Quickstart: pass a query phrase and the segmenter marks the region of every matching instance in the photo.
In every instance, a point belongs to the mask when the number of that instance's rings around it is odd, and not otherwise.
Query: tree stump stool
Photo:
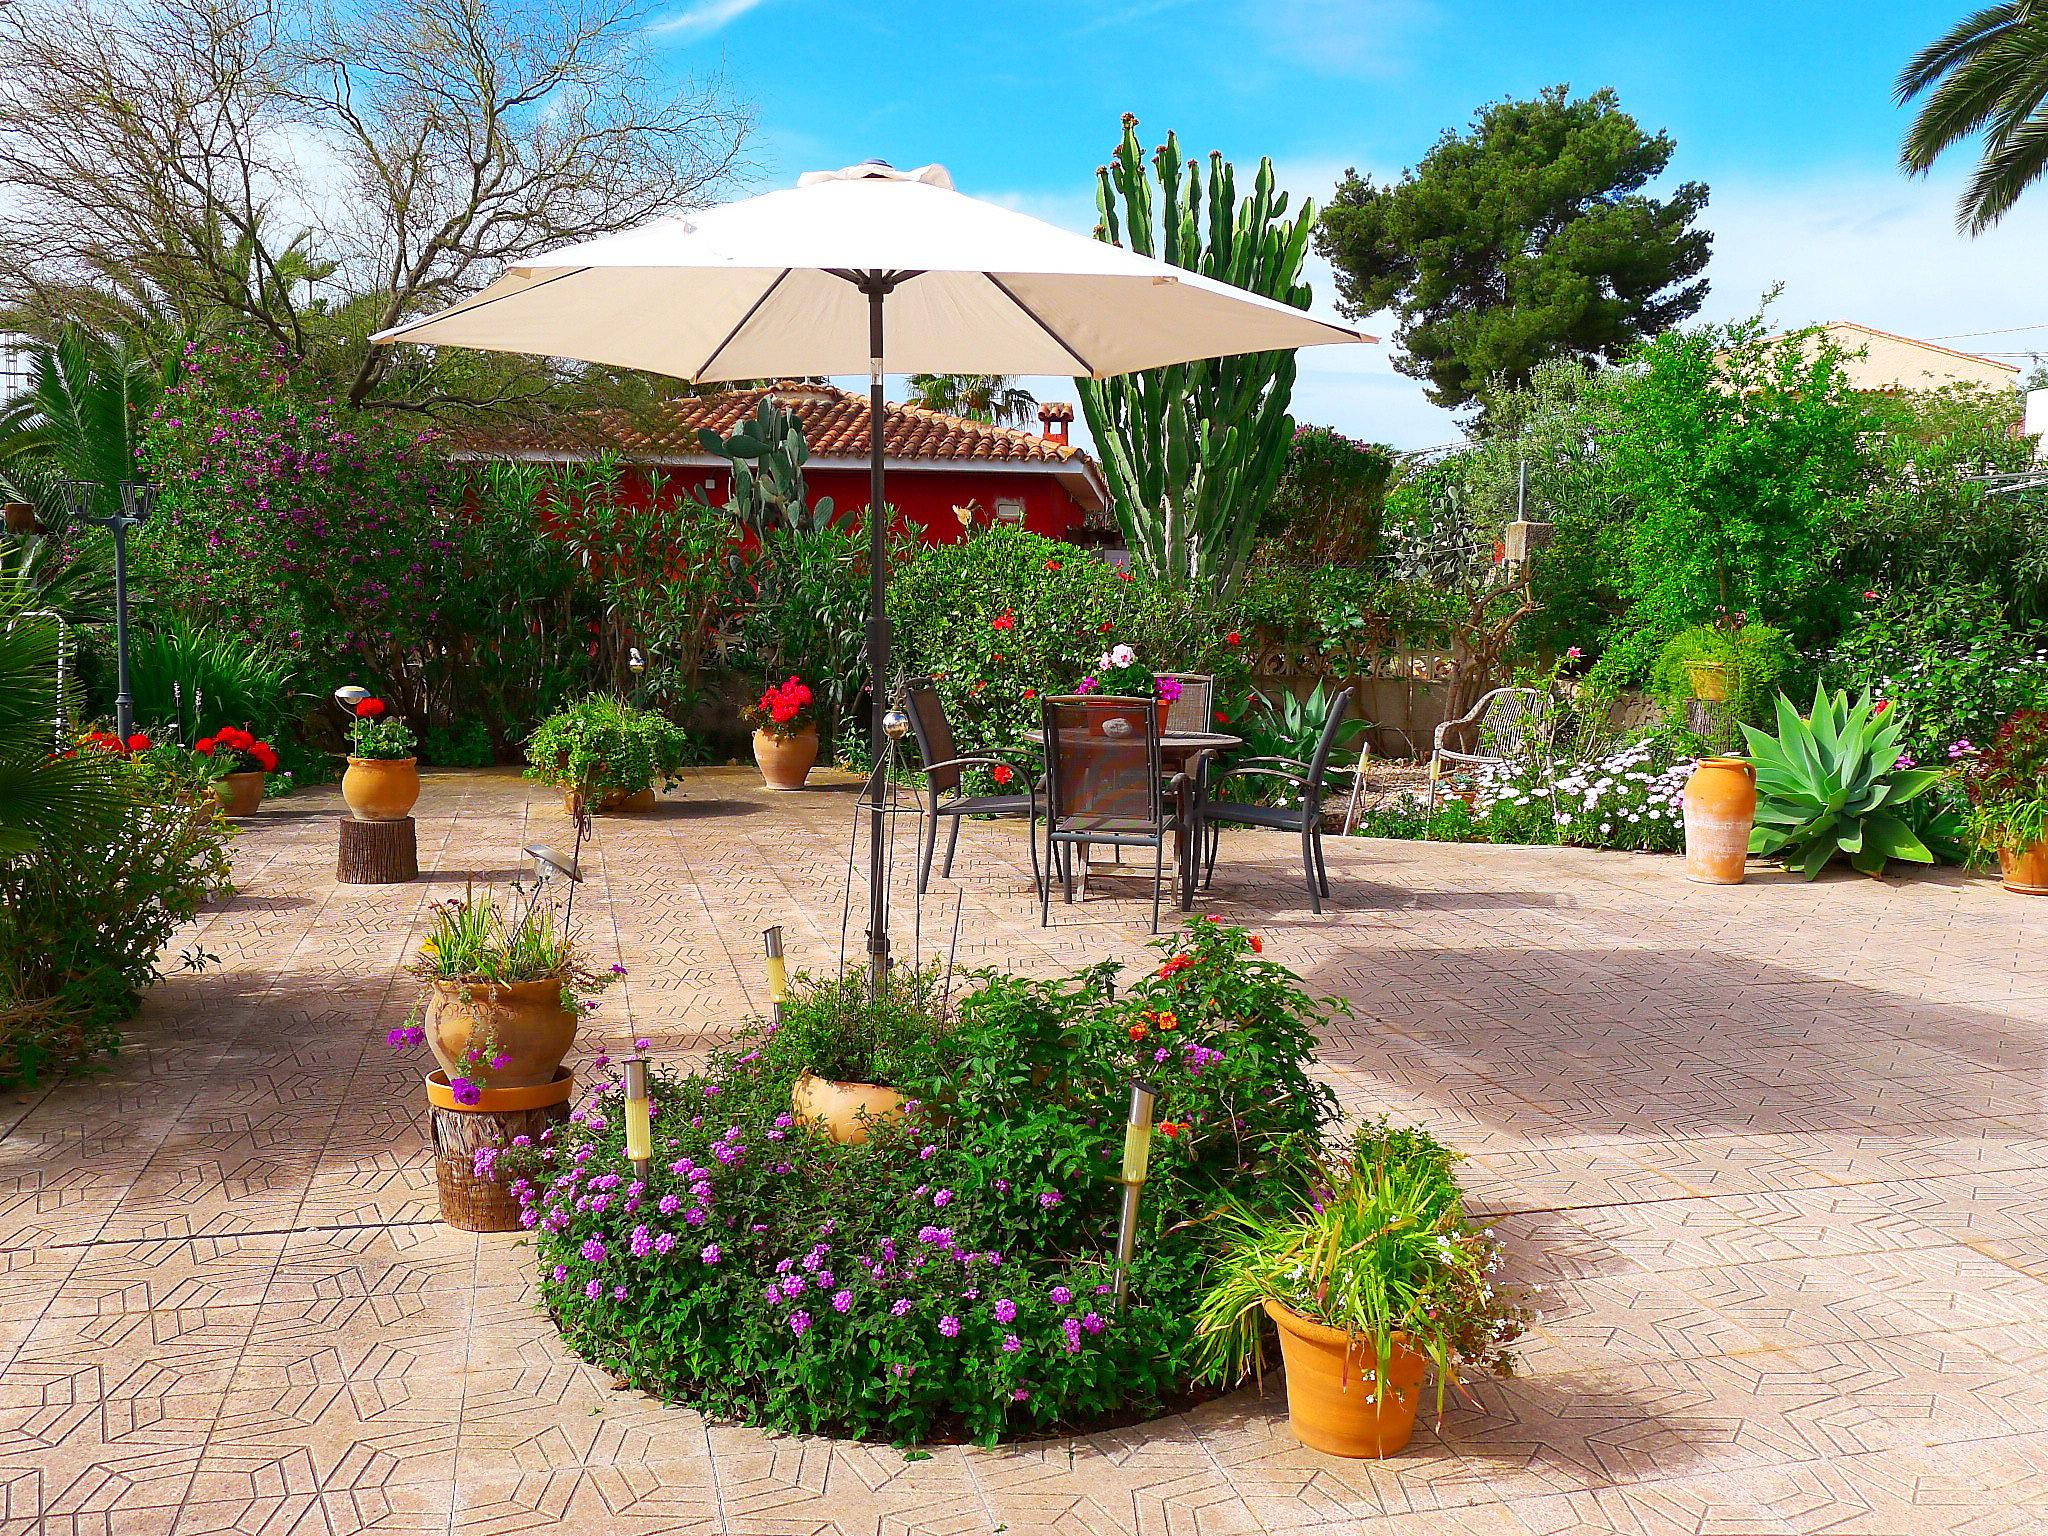
[[[495,1155],[485,1156],[480,1169],[478,1153],[499,1154],[522,1135],[537,1144],[546,1129],[567,1119],[574,1082],[569,1070],[561,1067],[552,1083],[533,1087],[482,1090],[477,1105],[457,1103],[444,1071],[435,1071],[427,1079],[441,1216],[448,1225],[470,1232],[505,1232],[521,1230],[521,1205],[495,1166]]]
[[[368,821],[346,816],[339,818],[339,852],[336,878],[341,883],[368,884],[406,883],[419,875],[415,821],[409,816],[394,820]]]

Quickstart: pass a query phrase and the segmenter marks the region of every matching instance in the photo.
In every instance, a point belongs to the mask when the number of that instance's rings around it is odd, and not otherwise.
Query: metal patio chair
[[[1181,694],[1169,705],[1166,726],[1167,733],[1201,733],[1213,730],[1215,680],[1212,675],[1169,673],[1156,675],[1173,678],[1181,684]]]
[[[1045,880],[1038,858],[1036,831],[1040,796],[1029,772],[1018,763],[990,753],[959,753],[940,697],[930,677],[910,679],[905,686],[907,709],[926,780],[925,809],[921,824],[921,848],[918,893],[927,893],[941,817],[951,818],[942,876],[950,879],[962,820],[967,816],[1022,817],[1027,818],[1029,846],[1035,886],[1043,893]],[[1024,793],[972,794],[964,792],[965,769],[1003,767],[1024,789]]]
[[[1085,863],[1091,845],[1150,848],[1154,851],[1152,929],[1157,932],[1163,892],[1165,844],[1169,834],[1181,832],[1177,854],[1180,907],[1192,905],[1190,840],[1185,834],[1182,791],[1189,780],[1184,772],[1162,777],[1156,700],[1091,695],[1054,697],[1043,701],[1047,804],[1046,877],[1041,889],[1041,925],[1050,925],[1050,890],[1057,871],[1066,903],[1074,901],[1073,861],[1077,853]]]
[[[1534,755],[1548,764],[1558,713],[1551,695],[1543,689],[1508,685],[1488,691],[1461,717],[1439,723],[1434,732],[1425,815],[1433,817],[1438,807],[1446,764],[1466,768],[1508,766]],[[1454,750],[1445,743],[1453,731],[1472,731],[1477,737],[1477,751]]]
[[[1322,913],[1322,900],[1331,894],[1322,844],[1322,797],[1335,745],[1355,706],[1355,690],[1347,688],[1337,694],[1309,762],[1277,757],[1258,757],[1235,763],[1210,777],[1209,786],[1218,789],[1236,777],[1269,777],[1284,780],[1299,791],[1296,806],[1277,806],[1215,800],[1205,796],[1201,804],[1199,838],[1203,851],[1203,884],[1206,889],[1213,881],[1221,826],[1234,825],[1285,831],[1300,836],[1306,883],[1313,913]]]

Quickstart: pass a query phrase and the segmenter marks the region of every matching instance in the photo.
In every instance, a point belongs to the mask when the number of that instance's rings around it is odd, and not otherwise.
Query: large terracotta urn
[[[2033,895],[2048,895],[2048,840],[2017,850],[2002,847],[1998,850],[2004,888],[2015,893]]]
[[[792,1108],[799,1122],[843,1145],[864,1145],[874,1124],[902,1120],[905,1102],[901,1093],[884,1085],[823,1079],[807,1071],[798,1078],[792,1089]]]
[[[656,808],[656,793],[650,785],[634,793],[619,788],[597,791],[594,799],[587,799],[584,790],[572,788],[564,790],[564,810],[571,815],[577,815],[587,803],[592,814],[624,814],[650,812]]]
[[[476,983],[436,980],[430,983],[431,993],[423,1018],[427,1042],[437,1061],[450,1077],[485,1077],[492,1088],[525,1088],[550,1083],[576,1038],[577,1014],[564,1002],[562,978],[535,981],[506,983]],[[490,1067],[489,1061],[500,1054],[508,1059],[503,1067]],[[481,1063],[468,1060],[472,1046],[484,1055]]]
[[[368,759],[351,756],[341,784],[342,795],[356,820],[371,821],[399,820],[409,815],[421,794],[416,759]]]
[[[766,729],[757,729],[753,736],[753,752],[766,786],[776,790],[797,790],[802,788],[819,755],[819,739],[816,727],[812,725],[794,736],[779,736]]]
[[[259,812],[264,797],[266,773],[253,771],[228,773],[216,783],[216,794],[224,814],[230,817],[248,817]]]
[[[1700,883],[1731,885],[1743,882],[1757,799],[1754,765],[1744,759],[1724,757],[1701,758],[1687,782],[1683,794],[1687,879]]]
[[[1412,1437],[1428,1359],[1395,1336],[1387,1372],[1382,1377],[1376,1345],[1303,1317],[1270,1300],[1264,1308],[1278,1327],[1284,1365],[1291,1428],[1303,1444],[1336,1456],[1379,1459],[1400,1452]]]

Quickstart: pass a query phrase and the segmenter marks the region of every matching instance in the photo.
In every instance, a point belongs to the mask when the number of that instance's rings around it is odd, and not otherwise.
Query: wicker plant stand
[[[427,1078],[441,1219],[458,1229],[475,1232],[505,1232],[521,1230],[519,1203],[497,1177],[478,1178],[475,1167],[476,1153],[482,1149],[507,1149],[521,1134],[537,1142],[544,1130],[567,1119],[574,1082],[568,1068],[559,1068],[553,1082],[533,1087],[482,1090],[479,1102],[471,1107],[456,1103],[445,1072],[437,1070]]]
[[[419,875],[415,821],[409,816],[392,820],[368,821],[344,815],[339,820],[339,849],[336,877],[340,883],[365,884],[405,883],[416,879]]]

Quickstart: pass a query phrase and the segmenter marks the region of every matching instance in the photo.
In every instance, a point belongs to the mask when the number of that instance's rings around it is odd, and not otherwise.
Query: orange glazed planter
[[[826,1080],[807,1071],[798,1078],[792,1090],[792,1108],[799,1122],[830,1137],[836,1143],[844,1145],[865,1144],[872,1124],[903,1119],[904,1095],[884,1085]]]
[[[1290,1425],[1301,1443],[1333,1455],[1355,1458],[1381,1458],[1398,1453],[1409,1443],[1414,1427],[1428,1359],[1395,1337],[1385,1380],[1380,1379],[1378,1353],[1372,1340],[1353,1340],[1347,1333],[1314,1322],[1270,1300],[1264,1309],[1278,1327],[1286,1378]]]
[[[260,771],[228,773],[216,783],[216,793],[223,813],[230,817],[247,817],[257,813],[263,801],[266,775]]]
[[[341,784],[342,794],[354,817],[364,821],[386,821],[403,819],[411,812],[421,793],[416,759],[367,759],[351,756]]]
[[[766,729],[757,729],[753,736],[753,753],[767,787],[778,790],[802,789],[819,753],[819,736],[814,724],[795,736],[778,736]]]
[[[1754,766],[1744,758],[1710,757],[1699,760],[1684,789],[1685,865],[1687,879],[1700,883],[1729,885],[1742,883],[1757,801]]]
[[[2017,851],[2002,848],[1998,850],[2004,888],[2015,893],[2033,895],[2048,895],[2048,842],[2039,842]]]
[[[474,983],[434,980],[423,1020],[427,1042],[436,1060],[451,1077],[468,1075],[466,1055],[472,1041],[510,1059],[487,1074],[494,1088],[517,1089],[549,1084],[574,1042],[578,1022],[576,1012],[563,1004],[563,979],[551,979],[509,983]]]

